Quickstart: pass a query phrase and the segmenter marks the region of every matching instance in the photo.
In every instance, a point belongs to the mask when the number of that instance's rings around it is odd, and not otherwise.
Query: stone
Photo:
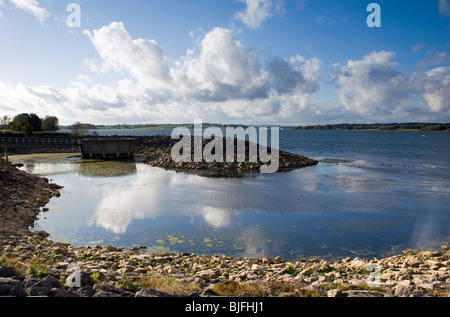
[[[48,296],[50,293],[52,289],[52,284],[49,280],[43,279],[42,279],[31,285],[26,288],[26,293],[30,296]]]
[[[298,274],[302,275],[307,276],[311,275],[314,271],[313,267],[309,267],[303,270]]]
[[[106,283],[98,283],[93,286],[93,291],[94,289],[95,293],[93,296],[94,297],[105,297],[109,295],[110,296],[120,296],[121,290],[112,285],[110,285]]]
[[[171,266],[168,266],[164,268],[164,272],[167,274],[180,274],[183,272],[179,269],[175,268]]]
[[[395,288],[395,293],[393,294],[397,297],[408,297],[412,294],[414,289],[414,285],[411,281],[407,280],[405,281],[403,281],[399,282]]]
[[[435,267],[439,268],[444,266],[443,264],[438,261],[431,260],[427,260],[426,263],[427,264],[431,267],[429,268],[433,268]]]
[[[50,292],[49,297],[62,298],[76,297],[80,297],[80,295],[76,293],[71,290],[67,290],[58,288],[53,288]]]
[[[196,276],[200,277],[207,281],[210,281],[211,279],[216,277],[216,273],[215,270],[211,269],[206,270],[200,271],[196,273]]]
[[[134,272],[134,271],[137,267],[135,266],[127,265],[123,267],[118,270],[120,274],[131,273],[129,272]]]
[[[424,251],[423,253],[422,251],[422,256],[427,258],[432,257],[436,257],[441,255],[441,253],[437,251]]]
[[[346,295],[339,289],[332,289],[327,292],[327,297],[346,297]]]
[[[77,293],[82,297],[92,297],[95,293],[95,291],[91,285],[87,285],[87,286],[82,287],[78,289],[77,288]]]
[[[2,278],[9,277],[13,277],[15,274],[15,272],[13,268],[8,266],[1,266],[0,269],[0,277],[4,277]]]
[[[142,290],[141,290],[137,292],[136,291],[135,297],[154,297],[154,296],[147,292]]]
[[[251,268],[251,272],[252,271],[258,274],[262,274],[266,272],[267,270],[265,266],[257,264],[253,264]]]
[[[348,264],[348,267],[352,269],[358,270],[362,270],[367,268],[367,263],[364,261],[357,258],[356,257],[353,261]]]
[[[23,284],[21,281],[11,278],[0,278],[0,296],[7,296],[22,297],[26,297],[27,295],[24,289]]]
[[[102,297],[106,298],[117,297],[121,297],[121,295],[113,292],[109,292],[104,290],[99,290],[101,291],[97,291],[92,297]]]
[[[67,249],[59,247],[55,248],[51,251],[55,254],[60,255],[66,255],[68,253]]]

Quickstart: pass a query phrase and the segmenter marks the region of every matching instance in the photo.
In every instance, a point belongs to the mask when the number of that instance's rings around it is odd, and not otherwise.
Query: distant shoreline
[[[283,129],[306,130],[344,130],[367,131],[395,131],[418,132],[450,132],[450,123],[437,123],[415,122],[408,122],[406,123],[351,123],[329,124],[305,125],[277,125]],[[161,124],[127,124],[105,125],[99,125],[88,123],[81,123],[89,130],[163,130],[168,130],[183,127],[190,129],[194,128],[194,123],[173,124],[169,123]],[[228,127],[241,127],[246,128],[252,126],[263,126],[261,125],[224,124],[207,123],[203,123],[203,128],[214,127],[218,127],[224,129]],[[51,133],[46,132],[36,133],[40,136],[64,134],[69,134],[70,126],[60,125],[58,131]],[[0,130],[0,136],[12,136],[12,134],[22,134],[24,133]],[[69,132],[61,132],[61,130],[66,130]],[[267,126],[278,126],[276,125],[264,125]]]
[[[367,131],[395,131],[418,132],[450,132],[450,123],[402,123],[372,124],[351,124],[345,123],[343,124],[332,124],[318,125],[300,126],[293,128],[296,130],[344,130]]]

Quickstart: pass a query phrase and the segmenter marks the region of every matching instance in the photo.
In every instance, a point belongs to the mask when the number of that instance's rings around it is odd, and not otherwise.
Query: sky
[[[0,0],[0,116],[14,116],[20,113],[35,113],[41,117],[58,116],[62,125],[70,125],[77,121],[98,124],[189,123],[197,119],[212,123],[275,125],[308,125],[333,123],[450,122],[450,0],[371,0],[128,0]],[[375,9],[367,9],[372,2],[378,5]]]

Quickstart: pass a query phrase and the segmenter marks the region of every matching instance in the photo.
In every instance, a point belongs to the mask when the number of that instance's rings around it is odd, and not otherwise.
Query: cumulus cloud
[[[134,39],[121,22],[114,22],[99,29],[84,32],[98,53],[98,58],[85,62],[93,73],[78,76],[64,88],[57,89],[50,86],[30,86],[0,82],[0,103],[2,111],[14,116],[19,108],[23,112],[33,112],[43,116],[49,114],[58,116],[63,124],[71,124],[76,121],[99,123],[190,122],[198,117],[210,122],[261,123],[291,121],[302,116],[326,116],[331,111],[341,111],[335,115],[365,116],[381,117],[392,115],[406,118],[406,114],[418,111],[423,114],[437,114],[450,110],[450,67],[442,67],[419,73],[410,74],[396,70],[395,53],[386,51],[373,52],[359,60],[351,60],[342,65],[337,65],[332,77],[341,106],[326,104],[313,96],[319,89],[321,62],[318,58],[307,59],[300,55],[268,58],[264,63],[256,50],[247,47],[239,41],[231,30],[218,27],[206,32],[197,46],[187,50],[186,55],[174,60],[167,58],[163,49],[154,39]],[[103,84],[90,80],[92,76],[111,78],[111,73],[116,80],[108,84]]]
[[[206,33],[198,48],[188,50],[187,55],[176,61],[171,61],[165,57],[163,49],[154,41],[141,39],[133,40],[121,22],[115,22],[96,31],[86,33],[98,51],[101,61],[97,68],[103,70],[126,71],[146,95],[149,104],[162,103],[183,103],[187,106],[200,104],[209,107],[219,107],[221,111],[230,116],[255,115],[271,115],[285,111],[291,113],[306,103],[310,94],[316,91],[320,64],[317,59],[307,60],[300,56],[289,59],[275,58],[267,65],[261,64],[255,51],[247,48],[235,38],[233,33],[228,29],[217,27]],[[212,102],[216,106],[210,106]]]
[[[260,28],[262,24],[265,20],[269,18],[273,15],[272,10],[274,5],[272,0],[238,0],[246,3],[246,11],[240,11],[235,14],[235,19],[239,20],[244,23],[248,27],[254,30]]]
[[[441,67],[426,72],[422,77],[423,87],[424,91],[423,96],[427,106],[432,112],[439,112],[447,110],[450,110],[450,67]]]
[[[44,23],[51,15],[46,9],[41,6],[37,0],[10,0],[15,6],[16,7],[27,12],[32,14],[33,15],[42,23]]]
[[[137,39],[133,40],[131,36],[126,30],[122,22],[114,22],[93,32],[85,31],[95,47],[101,58],[101,65],[98,67],[106,71],[110,70],[115,71],[126,71],[140,83],[148,87],[163,88],[170,83],[170,72],[167,60],[162,49],[155,40]]]
[[[338,91],[339,99],[346,109],[369,115],[382,111],[391,111],[409,97],[410,92],[409,87],[409,79],[407,75],[393,69],[394,65],[392,61],[395,56],[394,52],[380,51],[382,52],[375,52],[366,56],[361,60],[355,61],[351,60],[344,66],[337,71],[334,76],[335,83],[339,86]]]
[[[233,34],[230,30],[222,28],[215,28],[206,34],[201,44],[199,55],[187,57],[181,70],[183,74],[181,75],[189,89],[198,99],[210,101],[223,101],[231,98],[234,99],[266,97],[266,85],[269,75],[267,71],[262,70],[256,54],[243,46],[240,42],[235,40]]]
[[[4,84],[0,85],[0,100],[17,108],[25,106],[38,113],[45,113],[50,108],[59,110],[60,119],[69,118],[73,120],[92,121],[100,123],[126,122],[173,121],[189,122],[196,118],[221,121],[225,120],[248,119],[254,121],[276,117],[288,117],[299,113],[306,108],[310,97],[318,88],[320,61],[314,58],[308,60],[299,55],[289,58],[274,58],[267,63],[262,63],[256,51],[246,47],[236,39],[232,31],[224,28],[215,28],[205,34],[197,47],[188,50],[186,55],[176,60],[171,60],[165,56],[163,48],[154,40],[144,39],[133,39],[121,22],[114,22],[109,25],[93,31],[84,31],[98,53],[98,59],[85,61],[97,75],[113,73],[121,78],[112,84],[94,84],[87,75],[77,77],[64,89],[57,90],[50,87],[26,87],[22,85],[13,86]],[[14,100],[11,104],[8,99]]]
[[[420,107],[425,110],[435,112],[449,110],[450,106],[449,92],[450,88],[450,67],[437,68],[423,73],[408,74],[394,69],[396,65],[393,61],[395,56],[394,52],[379,51],[367,55],[361,60],[351,61],[337,69],[333,77],[334,82],[337,86],[338,98],[346,110],[369,116],[374,115],[386,115],[396,113],[407,113],[410,109]],[[421,104],[411,104],[411,98],[421,99]]]

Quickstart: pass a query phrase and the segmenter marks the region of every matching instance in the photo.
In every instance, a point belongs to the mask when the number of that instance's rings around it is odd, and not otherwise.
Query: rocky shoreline
[[[46,232],[34,232],[28,229],[51,198],[59,195],[60,186],[50,183],[47,179],[25,173],[0,158],[0,296],[24,297],[35,296],[62,297],[189,297],[234,296],[283,297],[450,297],[450,252],[445,244],[440,251],[410,251],[384,259],[370,259],[348,258],[335,261],[318,260],[303,260],[288,262],[280,258],[237,258],[180,253],[149,254],[142,247],[125,250],[113,246],[77,247],[50,240]],[[77,268],[79,285],[72,285],[77,279],[72,279],[70,268]]]

